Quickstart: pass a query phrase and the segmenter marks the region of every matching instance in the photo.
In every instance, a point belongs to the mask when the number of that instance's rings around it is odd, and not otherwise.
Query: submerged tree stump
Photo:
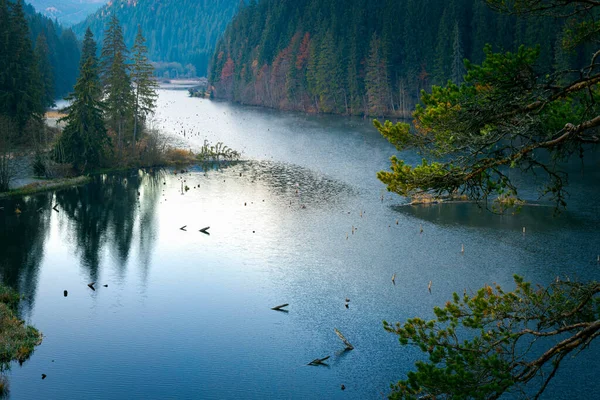
[[[340,331],[335,328],[334,329],[334,330],[336,334],[342,341],[345,345],[346,346],[346,350],[353,350],[354,348],[354,347],[344,336]]]
[[[327,356],[323,358],[318,358],[314,360],[307,364],[308,365],[314,366],[323,365],[327,365],[327,364],[323,362],[327,360],[331,357],[329,356]]]

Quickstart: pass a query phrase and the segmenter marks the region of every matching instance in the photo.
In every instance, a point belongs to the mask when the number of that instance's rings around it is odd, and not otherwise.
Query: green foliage
[[[135,100],[133,112],[135,120],[134,122],[133,143],[137,140],[138,120],[144,121],[147,115],[153,113],[156,105],[158,83],[152,78],[154,69],[150,63],[147,56],[147,49],[143,35],[140,27],[138,27],[138,31],[132,51],[133,55],[133,63],[131,66],[131,79],[133,86]]]
[[[54,98],[55,93],[54,86],[54,76],[51,64],[50,63],[50,55],[48,46],[45,35],[41,34],[37,38],[35,48],[35,57],[39,75],[39,83],[41,84],[42,104],[45,107],[51,107],[55,105]]]
[[[3,27],[0,49],[0,57],[2,61],[0,73],[0,113],[15,119],[19,131],[23,132],[27,123],[33,118],[40,119],[43,112],[40,77],[38,71],[29,34],[29,28],[26,20],[22,1],[20,0],[15,3],[8,3],[4,0],[0,4],[0,23]]]
[[[549,381],[553,378],[563,359],[569,355],[585,349],[600,332],[600,286],[597,282],[583,283],[557,280],[546,288],[539,286],[535,287],[518,276],[514,276],[516,290],[507,293],[498,284],[494,287],[486,286],[473,295],[454,293],[452,301],[434,309],[436,319],[428,321],[418,318],[409,319],[403,324],[390,324],[384,321],[384,327],[387,331],[398,335],[400,344],[415,346],[428,355],[428,360],[416,362],[416,371],[409,372],[406,380],[402,380],[392,386],[390,398],[405,399],[429,398],[484,399],[496,399],[506,392],[520,393],[525,385],[536,383],[537,397],[544,391]]]
[[[104,37],[101,55],[101,76],[104,90],[105,104],[105,114],[108,128],[117,133],[117,146],[120,152],[123,146],[124,137],[128,128],[133,122],[133,116],[135,101],[131,79],[129,74],[130,66],[127,62],[127,56],[129,51],[125,45],[121,26],[117,18],[113,15],[107,27]]]
[[[104,159],[105,146],[110,142],[105,128],[103,112],[104,105],[101,101],[102,91],[98,74],[98,67],[96,57],[90,56],[82,66],[80,71],[80,75],[75,87],[74,93],[69,96],[71,103],[64,111],[68,114],[62,119],[66,124],[57,146],[56,153],[64,155],[60,162],[71,162],[76,170],[88,171],[99,167]]]
[[[201,162],[229,161],[235,161],[240,159],[240,153],[226,146],[221,142],[217,142],[215,145],[211,145],[206,139],[200,151],[197,155],[197,160]]]
[[[444,87],[433,86],[430,92],[422,92],[422,105],[418,105],[414,113],[415,132],[408,133],[408,128],[403,123],[393,130],[391,124],[375,124],[379,131],[399,149],[415,148],[432,160],[445,160],[428,164],[436,166],[435,170],[418,170],[392,159],[392,172],[382,172],[378,175],[391,191],[407,196],[430,192],[440,195],[460,191],[477,200],[498,196],[518,198],[518,189],[509,178],[509,169],[519,169],[525,172],[536,170],[548,177],[541,195],[548,194],[559,205],[564,206],[566,176],[555,161],[567,159],[574,154],[580,155],[585,151],[587,143],[598,143],[595,128],[599,125],[598,86],[600,76],[591,68],[584,78],[565,82],[562,74],[548,75],[536,68],[540,53],[539,47],[529,48],[522,46],[515,52],[493,53],[491,46],[485,46],[485,58],[479,66],[466,61],[467,74],[461,86],[450,83]],[[539,156],[543,153],[549,153],[549,160]]]
[[[24,321],[20,320],[17,315],[17,308],[20,298],[20,296],[10,289],[3,285],[0,285],[0,373],[10,368],[10,364],[13,360],[21,363],[27,360],[33,352],[36,346],[40,344],[42,339],[41,333],[31,326],[24,325]]]

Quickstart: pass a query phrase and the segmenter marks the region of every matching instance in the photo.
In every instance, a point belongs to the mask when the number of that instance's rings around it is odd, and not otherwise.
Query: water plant
[[[200,150],[197,156],[198,161],[205,162],[233,161],[239,160],[241,154],[225,145],[221,142],[217,142],[215,145],[211,145],[209,141],[205,140],[203,145]]]

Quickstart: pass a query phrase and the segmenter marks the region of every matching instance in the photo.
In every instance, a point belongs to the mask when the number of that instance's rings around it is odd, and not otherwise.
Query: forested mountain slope
[[[83,21],[86,17],[94,12],[104,4],[108,3],[108,0],[30,0],[31,5],[33,5],[37,11],[53,19],[58,20],[61,24],[70,25]]]
[[[48,48],[48,55],[53,78],[54,93],[56,98],[63,97],[72,90],[77,77],[80,54],[79,44],[75,35],[71,29],[66,29],[56,22],[38,12],[30,4],[25,4],[24,10],[29,27],[32,43],[35,45],[40,35],[44,35]]]
[[[230,24],[218,44],[210,66],[210,77],[214,96],[247,104],[312,112],[325,112],[367,115],[407,115],[418,100],[420,90],[452,80],[458,83],[465,72],[463,59],[467,58],[475,63],[483,61],[485,43],[493,44],[494,50],[514,50],[520,44],[541,45],[540,67],[549,72],[557,62],[563,65],[573,62],[574,55],[563,54],[556,44],[562,25],[561,21],[548,18],[526,20],[492,12],[482,0],[297,0],[293,1],[271,0],[252,1],[243,7]]]
[[[133,43],[139,24],[147,40],[149,51],[149,56],[152,61],[190,63],[194,65],[199,75],[205,75],[210,57],[217,41],[238,8],[241,0],[114,0],[73,28],[78,36],[82,37],[87,27],[90,27],[95,37],[101,42],[103,33],[109,17],[114,13],[120,21],[123,28],[126,43],[129,48]]]

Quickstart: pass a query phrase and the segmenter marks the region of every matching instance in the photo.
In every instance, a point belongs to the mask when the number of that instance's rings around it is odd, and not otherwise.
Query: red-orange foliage
[[[234,72],[234,63],[230,56],[228,58],[222,70],[221,75],[221,81],[226,81],[233,76]]]
[[[306,66],[309,55],[310,35],[307,31],[304,36],[297,55],[296,64],[296,70],[302,70]]]

